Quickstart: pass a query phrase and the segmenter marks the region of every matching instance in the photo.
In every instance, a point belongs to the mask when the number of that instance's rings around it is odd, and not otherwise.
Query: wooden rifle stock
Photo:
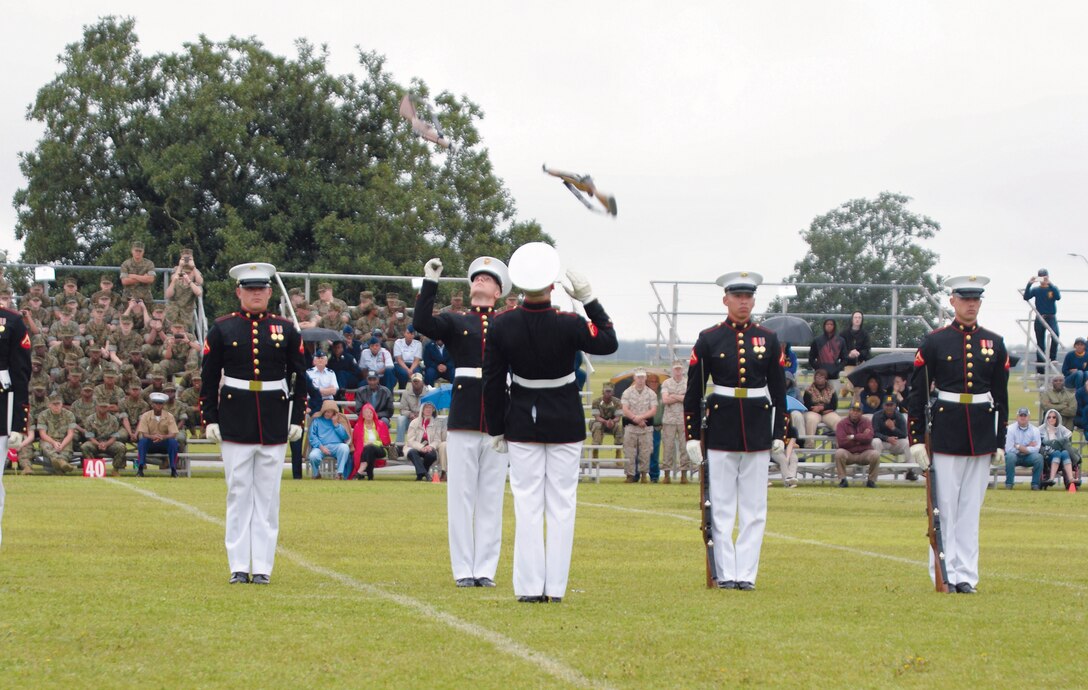
[[[926,426],[924,440],[925,449],[930,461],[930,467],[924,474],[926,485],[926,494],[927,498],[926,507],[928,522],[927,534],[934,559],[934,570],[935,590],[940,593],[949,593],[950,587],[947,571],[941,526],[940,512],[937,506],[936,491],[936,475],[933,464],[933,458],[931,440],[931,415],[927,400],[926,417]]]
[[[709,465],[706,448],[706,436],[707,422],[704,396],[701,405],[700,434],[700,453],[701,457],[700,476],[700,492],[701,530],[703,542],[705,548],[706,588],[715,588],[717,584],[717,576],[714,555],[712,532],[712,507],[709,498]]]

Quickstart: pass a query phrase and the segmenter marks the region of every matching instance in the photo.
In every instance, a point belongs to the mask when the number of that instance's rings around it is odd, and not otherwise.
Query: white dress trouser
[[[447,434],[447,496],[448,530],[451,563],[454,579],[473,578],[487,578],[494,579],[500,553],[502,534],[503,503],[507,470],[507,457],[492,450],[490,436],[481,432],[458,430],[450,430]]]
[[[0,458],[4,462],[0,467],[0,543],[2,543],[2,522],[5,497],[5,490],[3,484],[3,474],[8,462],[7,454],[8,444],[8,436],[4,435],[0,437]]]
[[[242,572],[271,575],[273,567],[279,527],[278,520],[281,481],[287,445],[240,444],[224,441],[221,447],[227,486],[226,531],[225,543],[231,572]]]
[[[739,582],[756,582],[761,546],[766,524],[767,491],[770,457],[769,451],[749,452],[729,452],[708,449],[711,509],[713,521],[712,532],[714,554],[719,580],[731,580]],[[734,521],[739,518],[739,530],[735,545],[733,539]]]
[[[574,533],[579,466],[583,443],[550,444],[509,442],[511,490],[513,494],[516,520],[513,572],[513,588],[516,596],[537,596],[562,597],[565,593],[569,573]]]
[[[979,537],[980,512],[989,482],[989,472],[992,456],[958,456],[933,453],[933,466],[937,480],[936,500],[940,513],[940,522],[948,579],[951,584],[967,583],[976,587],[978,580]],[[935,584],[936,580],[933,552],[929,548],[929,568],[931,579]]]

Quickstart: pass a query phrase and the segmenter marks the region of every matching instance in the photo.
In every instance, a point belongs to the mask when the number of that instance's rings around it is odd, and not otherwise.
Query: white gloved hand
[[[930,458],[923,443],[917,443],[910,446],[910,456],[912,461],[918,464],[923,471],[927,471],[930,466]]]
[[[293,442],[297,441],[302,438],[303,430],[301,426],[296,424],[292,424],[289,426],[288,437],[288,441]]]
[[[219,424],[217,423],[211,423],[206,426],[205,431],[205,437],[213,442],[218,443],[222,441]]]
[[[8,439],[9,447],[17,447],[21,445],[25,441],[25,437],[22,433],[13,431],[8,434]]]
[[[776,439],[772,441],[771,452],[772,454],[783,453],[785,448],[784,442],[780,439]]]
[[[1004,467],[1005,463],[1005,452],[1003,448],[999,448],[994,451],[993,457],[993,464]]]
[[[574,271],[568,270],[566,276],[571,286],[564,284],[564,288],[572,299],[576,300],[584,304],[593,301],[592,289],[587,279],[581,274]]]
[[[696,440],[689,440],[686,444],[686,449],[689,459],[696,464],[701,464],[703,460],[700,441]]]
[[[505,454],[508,452],[508,444],[503,434],[491,437],[491,448],[498,453]]]
[[[437,282],[442,275],[443,265],[439,258],[432,258],[424,265],[424,273],[425,279]]]

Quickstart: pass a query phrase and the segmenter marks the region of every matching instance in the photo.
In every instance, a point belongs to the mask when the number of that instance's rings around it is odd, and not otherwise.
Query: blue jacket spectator
[[[455,365],[452,354],[440,338],[428,342],[423,348],[424,374],[424,382],[432,387],[439,378],[452,382]]]
[[[326,455],[334,457],[339,471],[344,475],[350,467],[352,462],[350,447],[348,443],[349,433],[346,418],[342,415],[334,401],[325,401],[317,415],[311,420],[309,430],[309,441],[310,449],[308,456],[312,469],[311,477],[320,478],[320,465],[322,458]]]
[[[1084,386],[1076,390],[1075,396],[1077,403],[1077,410],[1074,425],[1083,430],[1088,429],[1088,388]]]
[[[1062,366],[1062,372],[1065,377],[1065,387],[1077,390],[1081,389],[1088,378],[1088,350],[1084,337],[1078,337],[1074,342],[1074,349],[1066,354]]]
[[[344,348],[344,342],[335,342],[331,344],[327,367],[335,374],[338,385],[341,390],[353,389],[359,386],[361,382],[361,375],[356,358]]]

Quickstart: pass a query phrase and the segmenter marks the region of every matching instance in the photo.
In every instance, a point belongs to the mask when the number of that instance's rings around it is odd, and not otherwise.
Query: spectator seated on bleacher
[[[77,432],[77,424],[73,413],[63,407],[63,399],[58,392],[49,396],[47,409],[38,414],[35,420],[37,434],[44,459],[48,462],[54,474],[68,474],[75,468],[71,463],[75,436]]]
[[[1041,394],[1041,410],[1055,409],[1061,417],[1065,426],[1069,431],[1073,431],[1078,409],[1076,393],[1065,387],[1065,378],[1061,375],[1054,375],[1051,379],[1051,386]]]
[[[427,385],[432,386],[438,381],[452,382],[454,376],[453,371],[455,367],[452,355],[441,339],[433,339],[426,343],[423,349],[423,360],[425,369],[424,380]]]
[[[98,399],[96,403],[96,413],[82,423],[88,439],[80,447],[83,458],[112,458],[112,476],[118,476],[127,466],[125,445],[119,440],[122,429],[120,421],[117,416],[109,412],[109,401],[105,399]]]
[[[421,342],[415,339],[415,330],[413,324],[407,324],[403,337],[397,339],[393,347],[394,369],[397,382],[400,388],[405,389],[411,376],[423,368],[423,348]]]
[[[602,445],[605,433],[613,435],[614,444],[622,446],[624,441],[624,428],[622,422],[622,406],[619,399],[615,398],[613,383],[604,383],[602,390],[602,396],[592,402],[590,430],[593,445]],[[595,448],[592,452],[592,458],[599,458],[599,451]]]
[[[338,388],[342,391],[356,388],[361,384],[359,365],[353,354],[346,349],[344,342],[337,341],[330,344],[330,351],[327,363],[327,368],[334,373]]]
[[[394,412],[393,398],[391,390],[379,383],[378,373],[370,369],[367,373],[367,384],[355,391],[355,403],[357,412],[361,415],[362,410],[365,405],[370,405],[374,410],[381,421],[387,425]]]
[[[876,482],[880,460],[881,442],[875,436],[871,422],[864,417],[860,403],[855,402],[851,405],[847,417],[838,423],[835,430],[837,445],[834,455],[839,481],[838,487],[848,488],[846,465],[868,465],[868,477],[866,483],[867,488],[876,488]]]
[[[310,448],[308,457],[312,470],[311,476],[315,479],[321,479],[320,468],[323,457],[328,456],[335,458],[339,478],[348,479],[353,471],[351,448],[349,443],[350,435],[350,426],[346,417],[341,413],[335,401],[324,400],[320,409],[310,422],[308,439]]]
[[[376,372],[383,386],[390,390],[394,389],[396,382],[392,354],[382,346],[382,342],[377,336],[372,336],[369,340],[366,349],[362,351],[359,361],[359,367],[361,371],[372,371]]]
[[[421,408],[421,397],[431,390],[425,383],[423,375],[418,371],[413,374],[409,385],[401,394],[396,437],[396,443],[402,446],[405,442],[406,434],[410,424],[419,416]]]
[[[344,325],[342,329],[343,339],[343,350],[345,354],[350,354],[357,364],[363,348],[361,342],[356,337],[355,329],[350,325]]]
[[[1043,466],[1043,457],[1041,453],[1041,439],[1039,429],[1030,423],[1030,414],[1028,408],[1022,406],[1018,411],[1016,420],[1008,425],[1005,449],[1005,478],[1006,489],[1014,489],[1016,466],[1032,467],[1031,490],[1037,490],[1041,489],[1041,474]]]
[[[432,465],[439,461],[441,470],[445,476],[446,468],[446,430],[444,425],[437,421],[435,404],[425,401],[421,406],[419,414],[411,421],[407,431],[407,456],[414,466],[417,481],[423,480]]]
[[[385,447],[391,444],[387,423],[378,417],[373,406],[366,402],[362,406],[353,431],[353,469],[349,478],[373,480],[374,472],[377,461],[386,458]]]
[[[178,444],[177,439],[178,427],[173,415],[163,409],[168,397],[165,393],[155,392],[150,394],[151,409],[141,415],[136,429],[137,439],[137,476],[143,477],[148,453],[167,454],[171,477],[177,477],[177,464]]]
[[[787,426],[787,439],[781,451],[772,451],[770,459],[778,465],[786,488],[793,488],[797,486],[797,465],[798,461],[796,451],[798,447],[798,431],[791,421]]]
[[[837,412],[838,399],[834,386],[830,381],[828,372],[822,368],[815,371],[812,383],[805,390],[803,397],[803,402],[807,410],[804,414],[805,430],[806,437],[815,435],[819,424],[823,422],[833,434],[841,418]]]
[[[1073,467],[1080,462],[1079,453],[1072,443],[1072,433],[1062,423],[1062,416],[1055,409],[1050,409],[1045,413],[1044,421],[1039,427],[1041,446],[1041,452],[1044,457],[1044,463],[1049,465],[1049,472],[1042,486],[1049,488],[1056,483],[1059,468],[1070,491],[1075,492]]]
[[[1075,423],[1075,427],[1080,428],[1088,439],[1088,381],[1086,381],[1084,386],[1078,389],[1075,394],[1075,398],[1077,405],[1077,409]]]
[[[909,449],[909,444],[905,420],[898,410],[894,396],[886,395],[883,401],[882,409],[873,414],[871,421],[876,438],[881,442],[883,452],[901,456],[906,460]],[[917,481],[917,475],[912,468],[906,472],[906,480]]]
[[[1065,386],[1074,390],[1082,388],[1088,379],[1088,349],[1085,338],[1077,337],[1074,342],[1073,350],[1067,353],[1062,363],[1062,372],[1065,377]]]
[[[871,419],[874,414],[882,409],[882,401],[884,397],[880,383],[879,377],[872,375],[866,381],[865,387],[857,391],[855,401],[860,403],[863,415]]]

